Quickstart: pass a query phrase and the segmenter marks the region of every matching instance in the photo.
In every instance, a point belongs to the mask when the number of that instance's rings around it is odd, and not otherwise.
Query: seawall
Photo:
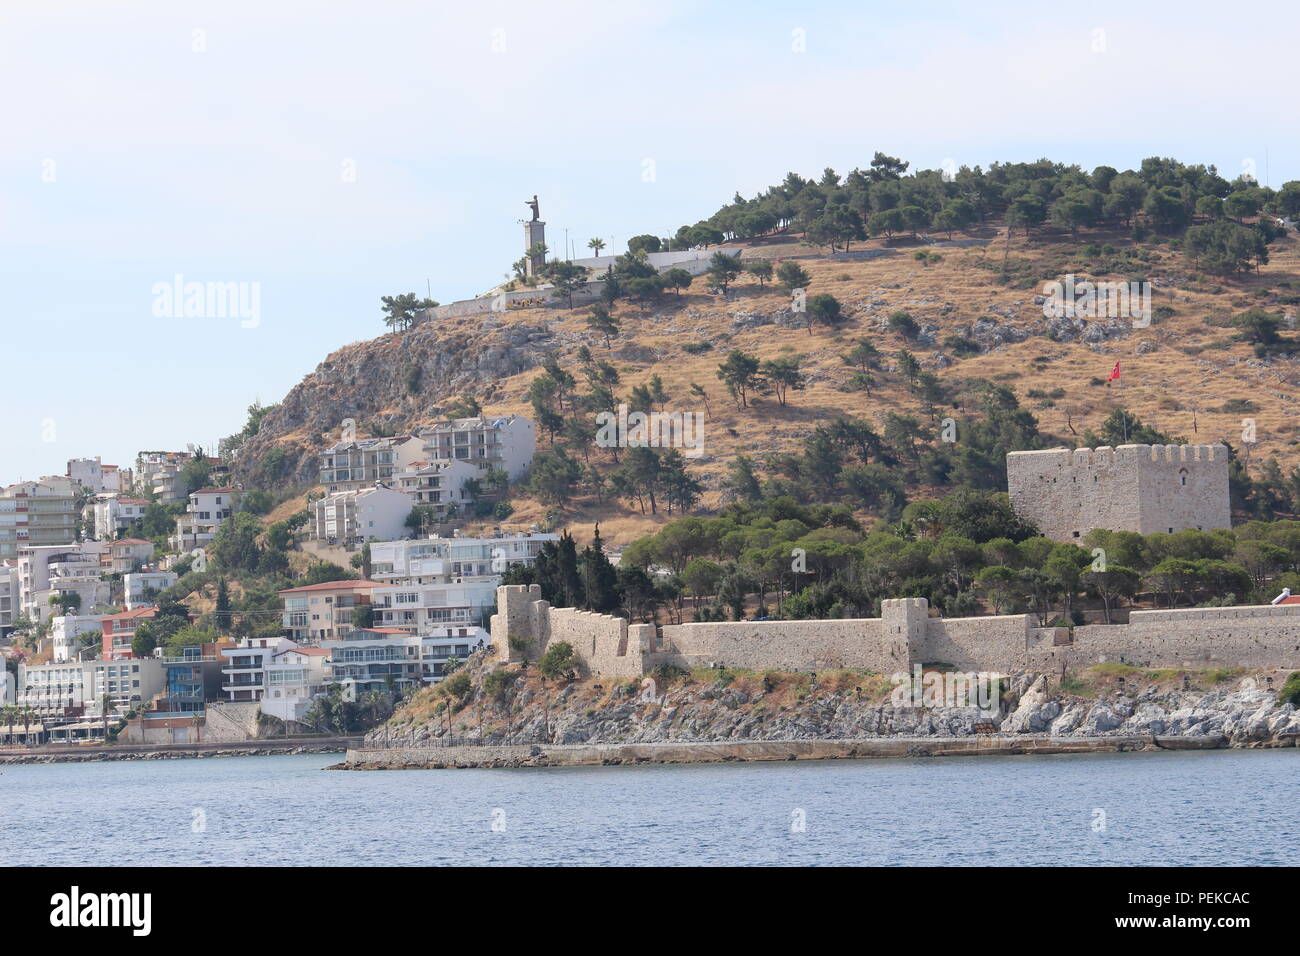
[[[553,767],[884,758],[1010,755],[1220,749],[1231,746],[1228,737],[1174,738],[1139,736],[1095,738],[1036,736],[1001,737],[996,736],[958,737],[866,738],[834,740],[772,740],[566,745],[473,746],[410,748],[348,749],[344,763],[328,769],[367,770]],[[1296,746],[1294,737],[1274,746]]]

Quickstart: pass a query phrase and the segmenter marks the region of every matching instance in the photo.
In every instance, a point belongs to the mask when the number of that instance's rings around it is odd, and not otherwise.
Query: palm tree
[[[602,249],[605,247],[606,243],[601,238],[591,238],[587,244],[590,249],[592,249],[595,256],[599,257]]]
[[[22,718],[24,729],[24,737],[26,743],[29,736],[29,729],[35,714],[33,710],[30,706],[25,706],[22,711]]]
[[[113,700],[110,694],[106,693],[101,696],[101,709],[103,724],[103,739],[106,744],[108,741],[108,728],[109,716]]]

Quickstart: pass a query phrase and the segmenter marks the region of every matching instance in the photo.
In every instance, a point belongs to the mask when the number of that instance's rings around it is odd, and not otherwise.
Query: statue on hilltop
[[[531,221],[539,221],[539,204],[537,195],[535,194],[531,201],[526,201],[526,204],[531,208],[532,214]]]

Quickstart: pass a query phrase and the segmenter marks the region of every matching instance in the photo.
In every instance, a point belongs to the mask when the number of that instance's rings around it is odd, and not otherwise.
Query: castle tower
[[[882,599],[881,608],[882,638],[890,657],[897,662],[897,667],[903,671],[909,670],[913,662],[922,663],[928,632],[928,602],[926,598]]]
[[[1061,541],[1076,541],[1095,528],[1132,531],[1143,534],[1168,533],[1186,529],[1213,530],[1232,526],[1228,488],[1228,451],[1224,445],[1125,445],[1112,447],[1015,452],[1007,454],[1008,491],[1015,513],[1037,525],[1043,535]]]

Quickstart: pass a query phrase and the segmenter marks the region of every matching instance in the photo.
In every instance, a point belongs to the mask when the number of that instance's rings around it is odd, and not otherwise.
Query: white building
[[[126,531],[136,522],[142,520],[149,503],[147,499],[117,495],[101,495],[90,505],[93,515],[94,538],[101,540],[109,540]]]
[[[485,471],[490,466],[504,470],[512,481],[522,477],[531,463],[536,445],[535,427],[531,420],[518,415],[503,416],[482,416],[438,422],[429,428],[421,430],[420,437],[424,444],[424,457],[432,463],[447,460],[467,461]]]
[[[282,637],[267,638],[244,638],[235,647],[223,649],[218,653],[229,662],[222,668],[223,678],[222,689],[230,702],[261,701],[267,685],[266,676],[267,665],[277,653],[297,647],[294,642]]]
[[[139,570],[152,560],[155,549],[153,543],[145,539],[123,538],[104,542],[105,549],[101,560],[106,573],[125,574]]]
[[[236,489],[229,487],[200,489],[190,494],[186,512],[176,518],[176,532],[168,540],[174,551],[189,551],[206,545],[212,541],[222,523],[232,515],[234,503],[238,493]]]
[[[370,594],[375,626],[407,629],[421,635],[432,635],[448,628],[482,628],[491,613],[502,574],[514,565],[530,565],[545,542],[558,540],[557,534],[516,534],[485,538],[430,538],[374,543],[370,546],[371,578],[380,584]]]
[[[20,610],[34,622],[43,623],[57,613],[49,604],[49,599],[56,595],[77,594],[80,598],[80,612],[88,613],[100,606],[107,605],[111,595],[109,585],[102,577],[102,558],[107,547],[103,542],[85,541],[79,543],[55,546],[25,547],[20,550],[18,560]]]
[[[327,683],[328,675],[326,663],[331,651],[318,647],[298,647],[294,646],[274,653],[263,665],[264,687],[261,703],[262,712],[286,721],[302,721],[310,707],[312,699],[321,693]]]
[[[321,452],[319,458],[319,481],[330,493],[374,487],[377,482],[391,482],[396,474],[407,469],[422,456],[422,440],[410,435],[385,438],[358,439],[338,442]]]
[[[32,708],[40,717],[103,717],[103,698],[108,696],[110,713],[121,713],[146,703],[164,688],[164,668],[161,660],[153,658],[119,661],[98,660],[34,665],[20,664],[17,682],[18,706]]]
[[[486,645],[489,635],[484,629],[475,627],[444,629],[428,635],[418,635],[399,628],[375,627],[354,629],[340,639],[326,642],[322,646],[331,653],[327,661],[328,683],[341,685],[343,700],[356,701],[368,692],[401,693],[414,686],[436,682],[444,676],[447,662],[452,659],[464,660],[475,650]]]
[[[317,539],[348,547],[372,540],[386,540],[401,536],[414,503],[413,498],[404,492],[387,487],[376,486],[361,489],[336,492],[314,502],[312,506],[313,521],[312,536]]]
[[[19,581],[19,575],[16,563],[0,563],[0,638],[15,626],[16,620],[21,612]]]
[[[93,459],[87,458],[69,460],[67,464],[66,477],[80,485],[84,489],[95,494],[124,492],[131,488],[131,469],[121,469],[116,465],[105,465],[98,456]]]
[[[102,639],[102,617],[95,615],[65,615],[52,618],[52,627],[53,661],[58,664],[81,659],[80,649],[84,646],[79,635],[90,633],[95,634],[95,640],[88,645],[94,649],[92,656],[99,656]]]
[[[437,520],[446,520],[451,515],[464,513],[466,508],[475,502],[475,497],[466,486],[468,482],[482,479],[482,473],[478,467],[468,461],[453,459],[445,459],[433,463],[417,462],[409,469],[397,475],[395,482],[397,488],[407,494],[415,504],[435,509]],[[400,532],[389,537],[400,537]]]
[[[152,595],[165,590],[175,584],[180,577],[177,573],[170,571],[140,571],[125,574],[123,578],[124,586],[124,594],[127,610],[154,605]]]
[[[22,482],[0,490],[0,561],[15,558],[21,547],[71,543],[75,540],[78,517],[76,501],[78,490],[69,479],[63,476],[49,476],[36,481]]]

